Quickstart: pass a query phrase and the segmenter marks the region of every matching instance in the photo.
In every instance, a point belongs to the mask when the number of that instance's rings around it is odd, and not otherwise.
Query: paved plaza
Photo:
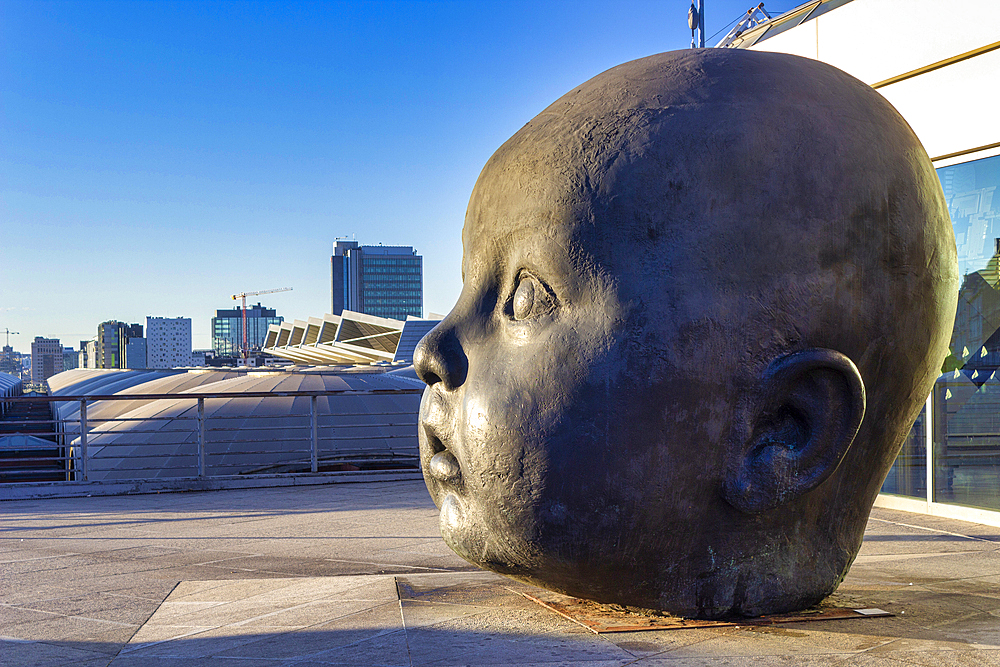
[[[438,535],[436,510],[419,480],[128,496],[6,501],[0,505],[0,665],[51,667],[66,665],[132,667],[319,665],[393,666],[518,665],[592,667],[714,665],[1000,665],[1000,528],[880,509],[873,511],[860,556],[831,603],[839,607],[883,609],[892,617],[597,634],[523,596],[531,588],[473,568],[450,552]]]

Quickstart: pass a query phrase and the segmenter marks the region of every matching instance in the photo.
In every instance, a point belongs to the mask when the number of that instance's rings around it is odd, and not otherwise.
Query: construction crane
[[[8,329],[10,328],[5,328],[4,332],[6,335],[6,344],[9,348],[9,336],[12,334],[16,335],[20,335],[20,332],[12,331]]]
[[[289,287],[261,291],[243,292],[231,296],[233,300],[242,299],[242,349],[244,362],[248,357],[247,328],[246,301],[246,297],[290,291],[293,289]]]

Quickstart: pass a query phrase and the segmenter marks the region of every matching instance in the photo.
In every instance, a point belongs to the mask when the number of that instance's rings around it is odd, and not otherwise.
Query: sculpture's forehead
[[[567,159],[540,154],[538,145],[532,146],[529,137],[518,145],[508,146],[492,158],[479,178],[469,203],[463,235],[466,251],[475,253],[509,250],[511,245],[546,241],[567,246],[581,242],[581,230],[590,218],[590,196],[579,184],[583,181],[580,166]]]

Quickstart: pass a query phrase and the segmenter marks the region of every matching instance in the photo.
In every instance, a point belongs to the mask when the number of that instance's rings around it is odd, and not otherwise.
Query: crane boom
[[[248,296],[254,296],[289,291],[293,290],[289,287],[267,290],[246,292],[242,292],[231,296],[233,300],[244,298]]]
[[[244,292],[232,295],[233,300],[242,299],[242,347],[244,362],[248,357],[247,330],[246,299],[247,296],[255,296],[290,291],[293,289],[289,287],[285,287],[276,289]]]
[[[6,344],[9,348],[9,335],[13,334],[17,335],[21,332],[12,331],[8,329],[10,328],[5,328],[4,333],[6,333],[7,341],[6,339]]]

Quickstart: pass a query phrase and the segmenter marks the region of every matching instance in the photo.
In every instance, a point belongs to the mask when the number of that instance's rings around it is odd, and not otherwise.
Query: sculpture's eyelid
[[[516,321],[524,321],[550,312],[558,306],[559,302],[552,288],[543,280],[528,269],[520,269],[515,275],[512,287],[504,306],[507,316]],[[525,280],[531,280],[535,287],[532,294],[532,302],[529,312],[518,313],[516,300],[521,286]]]

